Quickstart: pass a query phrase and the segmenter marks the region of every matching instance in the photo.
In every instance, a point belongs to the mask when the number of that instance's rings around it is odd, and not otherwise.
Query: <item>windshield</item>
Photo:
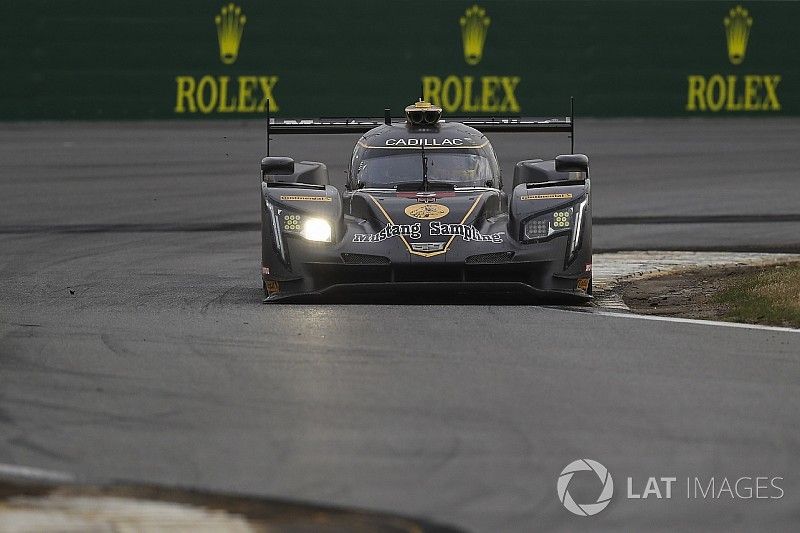
[[[483,186],[493,178],[492,164],[487,157],[474,153],[459,151],[425,150],[425,156],[427,163],[427,177],[429,182],[446,183],[461,187],[476,186]],[[423,164],[422,151],[410,150],[401,154],[380,150],[381,154],[371,158],[368,150],[364,157],[359,163],[356,170],[356,179],[365,186],[380,187],[390,187],[413,181],[423,181]]]

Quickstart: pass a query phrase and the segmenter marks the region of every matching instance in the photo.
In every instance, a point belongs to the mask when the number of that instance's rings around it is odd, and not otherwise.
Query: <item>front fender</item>
[[[516,186],[513,191],[509,203],[509,215],[508,232],[518,241],[523,241],[522,226],[525,221],[539,214],[548,212],[567,205],[574,204],[589,193],[590,187],[590,179],[576,181],[567,181],[543,183],[523,183]]]
[[[286,184],[262,182],[261,187],[262,243],[262,267],[277,268],[281,265],[288,266],[290,262],[288,240],[300,237],[286,235],[283,228],[286,216],[292,215],[309,216],[326,220],[332,225],[332,244],[340,242],[346,232],[344,227],[342,197],[338,190],[332,186],[287,186]]]

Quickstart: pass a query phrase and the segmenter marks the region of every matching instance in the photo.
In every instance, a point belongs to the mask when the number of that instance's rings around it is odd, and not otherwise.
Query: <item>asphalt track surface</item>
[[[637,319],[583,311],[531,306],[387,304],[364,306],[262,305],[259,280],[258,161],[263,151],[262,125],[255,122],[3,124],[0,141],[0,462],[69,472],[86,481],[151,482],[376,509],[426,517],[475,531],[616,529],[711,530],[750,529],[795,530],[800,517],[800,333]],[[592,159],[596,247],[604,249],[711,249],[797,251],[800,247],[800,187],[795,155],[800,144],[800,120],[586,120],[579,123],[576,147]],[[610,507],[593,518],[570,515],[557,500],[556,481],[563,466],[582,456],[598,460],[611,471],[617,487]],[[781,476],[782,499],[686,499],[685,477],[708,479]],[[352,138],[288,137],[275,140],[272,153],[328,162],[334,183],[341,183]],[[565,151],[567,138],[497,136],[495,143],[509,182],[513,160]],[[674,499],[625,499],[628,475],[639,494],[649,476],[678,476]],[[573,496],[582,502],[596,498],[600,487],[575,481]]]

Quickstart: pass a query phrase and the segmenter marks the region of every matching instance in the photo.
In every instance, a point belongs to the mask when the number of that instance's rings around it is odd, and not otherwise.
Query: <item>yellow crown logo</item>
[[[476,65],[481,61],[486,37],[490,23],[490,18],[486,16],[485,10],[477,5],[474,5],[467,9],[464,15],[460,18],[460,22],[465,60],[469,65]]]
[[[220,57],[223,63],[227,64],[231,64],[235,62],[237,58],[244,25],[246,22],[246,18],[242,13],[241,8],[232,3],[222,7],[220,14],[216,15],[214,19],[216,25],[220,52]]]
[[[744,59],[750,31],[753,21],[749,15],[747,10],[740,6],[736,6],[730,10],[729,14],[724,18],[724,22],[729,59],[732,64],[737,65],[741,64]]]

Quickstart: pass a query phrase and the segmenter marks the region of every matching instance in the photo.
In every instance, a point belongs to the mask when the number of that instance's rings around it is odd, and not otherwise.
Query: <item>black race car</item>
[[[267,120],[267,156],[261,161],[262,277],[267,302],[286,300],[296,301],[331,297],[342,300],[383,292],[410,290],[425,293],[475,295],[480,293],[551,301],[584,302],[592,297],[591,195],[587,156],[579,154],[561,155],[552,160],[532,159],[518,162],[514,169],[512,194],[503,193],[499,164],[485,132],[575,132],[572,116],[561,119],[482,119],[442,120],[441,109],[423,101],[406,107],[406,121],[393,121],[386,109],[384,120]],[[344,192],[330,185],[325,164],[269,155],[269,135],[293,133],[364,133],[354,148]]]

